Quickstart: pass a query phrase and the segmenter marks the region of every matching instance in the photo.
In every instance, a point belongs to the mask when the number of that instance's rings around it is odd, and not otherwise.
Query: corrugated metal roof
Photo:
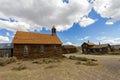
[[[53,36],[50,34],[43,34],[31,32],[29,32],[17,31],[13,40],[12,43],[17,44],[62,44],[62,43],[58,37],[57,36]]]
[[[1,43],[0,45],[0,49],[9,49],[13,48],[13,44],[9,43]]]

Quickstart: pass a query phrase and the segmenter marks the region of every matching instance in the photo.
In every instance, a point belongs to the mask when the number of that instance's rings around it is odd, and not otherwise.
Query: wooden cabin
[[[87,41],[89,42],[85,42],[81,45],[82,49],[82,53],[85,54],[89,54],[91,52],[90,49],[91,48],[95,45],[94,43]]]
[[[11,57],[13,52],[13,45],[10,43],[3,43],[1,44],[0,45],[0,57]]]
[[[54,26],[52,29],[52,34],[42,34],[38,33],[30,32],[17,31],[14,38],[12,42],[14,45],[13,52],[13,56],[17,57],[18,58],[34,58],[49,57],[62,57],[62,49],[61,47],[62,43],[59,38],[56,34],[56,30]]]
[[[84,54],[88,54],[101,53],[108,53],[112,51],[112,49],[110,45],[111,44],[98,44],[98,45],[91,42],[85,42],[81,45],[82,49],[82,53]]]
[[[71,45],[63,45],[62,48],[64,54],[71,53],[76,53],[77,52],[77,48],[75,46]]]
[[[112,50],[115,51],[120,51],[120,45],[112,45]]]
[[[111,44],[98,44],[100,45],[96,45],[91,48],[90,49],[91,53],[104,53],[102,54],[108,53],[112,51],[112,49],[110,45]]]

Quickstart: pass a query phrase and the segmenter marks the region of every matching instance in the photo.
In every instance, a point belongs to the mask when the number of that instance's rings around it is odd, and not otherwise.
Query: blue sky
[[[11,8],[13,8],[13,10],[8,10],[6,14],[6,9],[10,9],[3,6],[3,9],[0,9],[0,43],[7,43],[11,42],[13,38],[15,33],[17,30],[26,31],[38,32],[39,33],[51,34],[51,32],[50,30],[53,24],[58,29],[57,34],[60,38],[63,43],[63,44],[67,44],[80,45],[84,42],[88,41],[88,40],[97,44],[97,43],[101,42],[101,43],[120,44],[120,14],[119,10],[120,8],[115,6],[120,4],[120,2],[119,0],[115,0],[113,4],[112,0],[108,0],[105,2],[104,2],[100,0],[96,1],[92,0],[79,0],[81,1],[64,0],[68,2],[66,4],[64,1],[64,3],[60,0],[56,1],[56,4],[54,4],[54,0],[53,0],[49,3],[54,5],[48,5],[48,3],[47,2],[40,0],[39,4],[42,3],[46,6],[44,8],[44,6],[40,8],[38,5],[34,11],[33,6],[29,5],[27,7],[25,6],[24,8],[18,5],[13,5],[15,6],[7,5]],[[17,0],[11,0],[11,3],[17,3]],[[23,6],[26,5],[26,2],[25,2],[21,0]],[[118,9],[118,13],[114,12]],[[41,11],[45,12],[42,15]],[[0,0],[0,4],[2,4],[3,0],[1,2]],[[62,10],[57,12],[56,11],[56,10]],[[36,12],[36,10],[39,11],[41,12]],[[21,13],[21,14],[19,14],[19,10]],[[30,4],[34,4],[32,3],[27,3]],[[22,11],[21,11],[22,8],[24,10]],[[12,12],[12,11],[16,11],[17,12]],[[28,11],[32,11],[31,13]],[[23,15],[22,12],[25,13]],[[8,2],[9,3],[4,3],[6,4],[10,3]],[[113,11],[114,13],[114,14],[112,13]],[[50,13],[51,15],[51,16],[49,15]],[[52,7],[55,6],[57,7]],[[50,8],[45,8],[48,7]],[[50,12],[53,11],[52,13]],[[33,15],[35,16],[30,16]],[[45,17],[45,22],[44,20]],[[109,14],[108,12],[109,10]]]
[[[101,42],[106,43],[110,43],[106,41],[104,42],[103,40],[105,39],[101,40],[101,39],[99,40],[98,38],[104,38],[106,39],[107,37],[112,39],[113,38],[120,38],[120,21],[117,22],[112,25],[107,25],[105,24],[106,20],[108,20],[107,18],[103,18],[92,9],[93,10],[89,13],[89,17],[94,18],[92,19],[97,19],[97,21],[93,24],[90,25],[86,27],[81,27],[78,23],[74,23],[72,27],[72,28],[69,29],[65,31],[61,32],[59,32],[57,33],[60,38],[61,39],[63,43],[68,44],[66,43],[70,44],[70,43],[75,45],[80,45],[84,42],[87,42],[88,40],[90,41],[98,44],[99,42],[103,43]],[[42,31],[44,33],[50,33],[50,29],[49,31],[46,31],[44,28]],[[67,42],[71,42],[69,43]]]

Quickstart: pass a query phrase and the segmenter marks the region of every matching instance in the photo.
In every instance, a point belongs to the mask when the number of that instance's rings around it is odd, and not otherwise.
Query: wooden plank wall
[[[28,56],[24,56],[24,47],[26,44],[14,44],[13,52],[13,56],[17,57],[18,58],[35,58],[48,57],[62,57],[62,50],[61,45],[55,45],[57,46],[57,50],[55,53],[54,49],[54,45],[44,45],[44,53],[41,53],[40,49],[40,45],[35,45],[27,44],[28,47]]]

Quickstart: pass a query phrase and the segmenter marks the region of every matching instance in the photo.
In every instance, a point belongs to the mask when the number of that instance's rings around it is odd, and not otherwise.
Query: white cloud
[[[32,30],[32,31],[36,29],[39,30],[41,30],[44,26],[46,29],[50,29],[54,24],[59,32],[60,31],[66,30],[72,27],[73,23],[78,23],[83,27],[85,27],[89,25],[94,23],[96,20],[93,19],[88,17],[88,15],[93,7],[97,13],[101,15],[101,17],[105,18],[109,18],[109,20],[105,23],[108,24],[112,24],[115,22],[120,20],[120,9],[119,4],[120,6],[120,0],[82,0],[69,0],[69,3],[63,3],[63,0],[9,0],[0,0],[0,16],[3,18],[7,18],[5,19],[12,18],[20,22],[13,22],[1,21],[0,19],[0,28],[3,28],[14,31],[18,30],[27,31]]]
[[[66,30],[72,27],[73,23],[76,22],[83,21],[79,23],[82,26],[86,26],[93,23],[95,21],[92,19],[88,18],[84,19],[86,18],[81,19],[81,17],[86,16],[88,15],[91,10],[92,6],[87,0],[69,0],[69,3],[63,3],[63,0],[9,0],[0,0],[0,16],[4,18],[12,18],[19,21],[20,22],[12,22],[12,23],[4,21],[0,21],[0,27],[8,29],[13,31],[16,30],[23,30],[25,31],[37,29],[42,29],[40,28],[44,27],[48,29],[50,29],[54,24],[59,32],[60,31]]]
[[[73,43],[68,41],[69,42],[64,43],[64,45],[73,45]]]
[[[102,37],[97,37],[96,39],[100,41],[102,43],[103,43],[116,44],[120,44],[120,38],[118,36],[117,38],[113,37],[108,37],[104,36]]]
[[[85,36],[85,37],[78,39],[81,40],[86,40],[90,38],[89,36]]]
[[[1,36],[0,34],[0,43],[5,43],[9,42],[9,38],[4,36]]]
[[[81,18],[81,19],[79,23],[81,26],[85,27],[94,23],[96,20],[90,18],[85,17]]]
[[[8,32],[6,32],[6,36],[10,36],[10,33]]]
[[[28,31],[26,30],[32,29],[29,24],[27,24],[24,22],[14,22],[4,21],[0,20],[0,28],[7,28],[5,29],[13,31],[17,30]]]
[[[113,24],[115,22],[120,20],[120,0],[95,0],[93,4],[93,6],[96,12],[102,16],[104,18],[109,18],[109,20],[105,23],[108,24]]]
[[[107,25],[111,25],[115,23],[108,21],[106,23]]]

